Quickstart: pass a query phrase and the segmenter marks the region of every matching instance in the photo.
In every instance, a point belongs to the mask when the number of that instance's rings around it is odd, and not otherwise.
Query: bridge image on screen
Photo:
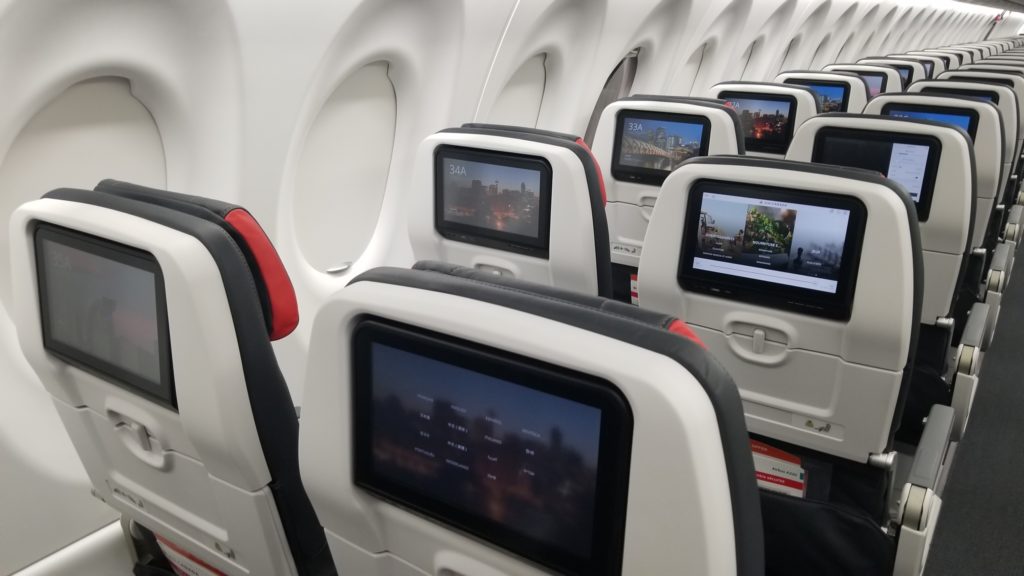
[[[624,117],[623,124],[621,148],[619,163],[625,166],[670,171],[674,170],[684,161],[700,154],[703,126],[699,124],[639,118]]]

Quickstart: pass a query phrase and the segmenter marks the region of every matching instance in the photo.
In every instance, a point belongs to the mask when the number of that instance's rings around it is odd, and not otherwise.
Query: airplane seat
[[[726,101],[726,105],[737,111],[744,136],[745,154],[755,156],[783,158],[795,131],[806,119],[819,113],[819,103],[814,91],[805,86],[765,82],[730,81],[717,84],[710,88],[710,97]]]
[[[694,156],[744,153],[744,138],[738,113],[720,100],[701,98],[652,95],[636,95],[611,103],[603,110],[595,132],[593,150],[602,169],[608,200],[606,207],[609,232],[613,280],[613,297],[617,300],[636,304],[636,274],[648,219],[664,178],[683,161]],[[665,150],[672,150],[672,157]]]
[[[743,399],[749,432],[764,448],[753,447],[762,491],[768,573],[831,574],[878,574],[919,574],[940,502],[934,491],[952,428],[952,410],[934,405],[913,462],[914,474],[906,489],[917,512],[898,511],[890,518],[886,503],[893,501],[894,436],[909,387],[919,330],[924,276],[916,211],[908,196],[880,175],[864,170],[769,159],[718,156],[691,160],[666,179],[649,227],[639,273],[640,307],[682,317],[736,380]],[[763,476],[781,467],[788,473],[788,482],[772,482]],[[919,523],[922,508],[934,514]]]
[[[844,64],[830,64],[821,69],[825,72],[844,72],[856,74],[865,80],[868,86],[868,93],[869,99],[882,93],[903,92],[902,79],[897,69],[888,65]]]
[[[368,271],[334,294],[317,314],[312,333],[300,443],[302,475],[340,569],[366,576],[400,573],[437,575],[668,574],[682,569],[698,574],[764,575],[760,509],[749,442],[736,386],[691,331],[675,318],[623,303],[444,263],[420,262],[413,269],[381,268]]]
[[[1014,90],[1007,86],[993,83],[944,80],[929,80],[915,83],[907,91],[912,93],[958,95],[987,100],[997,107],[1003,119],[1004,144],[1000,186],[996,202],[997,207],[993,219],[986,228],[987,232],[985,247],[987,251],[984,269],[988,271],[988,285],[986,301],[998,309],[1006,283],[1010,276],[1010,266],[1013,262],[1012,251],[1016,245],[1000,241],[1011,215],[1019,221],[1021,215],[1019,210],[1007,209],[1006,189],[1014,187],[1010,178],[1017,168],[1017,147],[1018,135],[1024,127],[1021,123],[1023,117]]]
[[[413,174],[417,185],[409,202],[409,236],[415,260],[441,260],[500,275],[607,297],[612,297],[612,276],[605,205],[606,201],[605,181],[593,153],[581,138],[567,134],[522,127],[467,123],[461,127],[446,129],[429,136],[420,145]]]
[[[846,72],[830,72],[794,70],[783,72],[776,76],[774,82],[806,86],[814,92],[819,101],[819,108],[822,113],[837,112],[860,113],[870,98],[867,81],[854,73]]]
[[[288,389],[276,362],[271,342],[289,334],[298,323],[298,311],[289,276],[261,227],[245,209],[234,205],[108,181],[99,186],[109,191],[58,189],[18,208],[11,218],[11,231],[16,327],[22,351],[49,393],[93,484],[95,494],[156,540],[171,568],[188,573],[334,575],[333,562],[317,517],[304,491],[298,469],[298,419]],[[139,570],[160,570],[157,564]]]
[[[904,59],[892,57],[867,57],[857,61],[858,64],[891,66],[897,70],[901,78],[902,88],[904,92],[907,86],[918,80],[926,79],[926,73],[924,65],[919,61],[911,59]]]
[[[886,175],[907,193],[916,209],[920,232],[924,275],[924,290],[913,377],[896,439],[916,446],[923,431],[923,422],[933,404],[953,405],[954,389],[949,367],[959,360],[951,353],[961,346],[972,346],[980,352],[983,341],[962,342],[962,334],[983,336],[990,320],[990,308],[981,302],[981,278],[965,279],[975,241],[973,233],[976,206],[975,151],[969,134],[979,133],[979,115],[985,122],[987,141],[998,158],[1000,143],[997,112],[986,102],[969,102],[974,106],[988,108],[988,114],[968,114],[961,108],[927,108],[924,96],[892,93],[872,100],[865,115],[839,114],[820,115],[806,122],[796,134],[787,159],[871,170]],[[963,128],[938,121],[910,117],[925,108],[937,118],[938,110],[963,113]],[[965,422],[970,405],[955,406],[958,422]],[[972,398],[970,383],[965,383],[966,389],[955,392],[966,400]],[[980,360],[965,377],[976,378]],[[874,115],[885,109],[888,116]]]

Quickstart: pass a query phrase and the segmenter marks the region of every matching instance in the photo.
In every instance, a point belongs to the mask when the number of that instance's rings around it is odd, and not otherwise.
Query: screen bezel
[[[963,108],[914,104],[902,104],[895,101],[884,104],[881,111],[882,115],[889,115],[890,110],[897,109],[912,111],[963,116],[967,116],[969,119],[968,135],[974,140],[976,136],[979,119],[977,110],[970,108]]]
[[[898,134],[884,133],[879,131],[834,127],[826,127],[819,130],[815,135],[812,162],[826,164],[821,160],[824,150],[825,139],[830,136],[843,137],[858,140],[865,140],[893,144],[925,145],[929,147],[929,155],[926,165],[919,202],[914,202],[908,192],[908,197],[915,206],[918,216],[918,222],[927,222],[930,212],[942,149],[941,141],[934,136],[921,134]],[[860,168],[855,165],[846,167]]]
[[[612,175],[616,180],[660,186],[671,172],[663,170],[651,169],[620,164],[620,156],[624,131],[624,124],[627,118],[646,119],[659,121],[701,125],[702,129],[700,148],[697,156],[707,156],[709,147],[711,127],[710,121],[707,117],[688,114],[622,109],[616,114],[616,126],[612,162]]]
[[[543,157],[441,144],[434,150],[434,229],[445,239],[546,259],[549,257],[552,178],[552,167]],[[538,171],[540,175],[538,237],[507,233],[481,227],[446,221],[444,217],[444,175],[443,160],[446,158]]]
[[[148,252],[99,237],[45,222],[36,222],[33,233],[38,298],[44,348],[62,360],[159,404],[177,411],[177,402],[173,376],[166,294],[162,270],[154,256]],[[51,334],[49,325],[50,313],[48,305],[48,280],[43,263],[43,244],[46,240],[154,274],[157,320],[157,335],[160,358],[160,382],[154,382],[77,348],[54,339]]]
[[[770,94],[729,90],[718,93],[718,99],[728,101],[735,99],[745,99],[788,103],[790,107],[790,112],[786,126],[783,144],[777,144],[744,136],[745,151],[750,152],[785,154],[792,140],[796,122],[795,117],[797,113],[797,100],[795,96],[784,94]],[[740,109],[735,111],[740,115]]]
[[[784,83],[806,87],[814,91],[813,86],[818,85],[836,87],[842,88],[843,92],[843,96],[841,102],[841,108],[840,112],[847,112],[851,90],[850,84],[842,81],[826,80],[815,80],[800,78],[787,78]]]
[[[684,231],[677,272],[677,280],[682,289],[833,320],[847,321],[851,316],[866,220],[866,207],[856,197],[752,184],[745,184],[708,179],[696,180],[688,193]],[[849,210],[850,214],[836,293],[832,294],[812,290],[695,269],[693,263],[697,250],[700,210],[704,192]]]
[[[954,88],[949,88],[934,86],[924,86],[920,92],[926,94],[960,96],[983,101],[988,101],[995,105],[999,105],[999,94],[996,92],[982,89]],[[986,100],[984,96],[990,96],[991,100]]]
[[[355,485],[384,500],[422,515],[534,562],[565,573],[617,576],[621,571],[633,428],[633,416],[627,399],[607,380],[407,324],[368,315],[360,318],[352,333],[352,365],[353,481]],[[372,345],[376,343],[435,359],[535,390],[599,409],[602,413],[594,510],[594,524],[590,557],[584,558],[513,529],[437,500],[374,473],[371,442],[373,437]]]

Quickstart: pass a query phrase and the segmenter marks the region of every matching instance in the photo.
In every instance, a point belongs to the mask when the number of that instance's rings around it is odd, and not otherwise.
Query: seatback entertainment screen
[[[151,254],[120,244],[50,224],[40,223],[35,230],[34,240],[44,347],[67,361],[103,376],[115,383],[156,401],[173,407],[175,401],[172,383],[169,337],[163,277],[158,264]]]
[[[933,136],[848,129],[829,127],[821,130],[816,134],[815,145],[812,157],[812,162],[867,169],[877,172],[901,185],[909,194],[916,206],[919,222],[927,221],[932,199],[941,151],[941,143]]]
[[[552,173],[550,164],[540,157],[443,145],[435,151],[435,228],[443,237],[457,241],[545,258],[548,254]]]
[[[860,201],[851,197],[742,184],[704,180],[696,183],[690,192],[679,277],[682,288],[830,318],[849,319],[864,223],[865,209]]]
[[[902,118],[927,120],[939,122],[959,127],[963,129],[973,139],[976,135],[978,119],[978,115],[976,111],[966,108],[940,107],[924,105],[898,104],[893,103],[883,106],[882,114]]]
[[[931,78],[933,75],[934,66],[934,62],[927,60],[923,59],[919,61],[925,69],[925,74],[927,78]]]
[[[705,117],[690,115],[632,110],[621,110],[618,114],[612,166],[613,177],[620,180],[660,185],[668,174],[689,158],[707,155],[710,135],[710,121]]]
[[[745,147],[747,151],[782,154],[786,152],[793,135],[796,109],[796,99],[791,96],[727,91],[719,93],[718,98],[726,101],[726,105],[736,110],[740,117],[741,126],[745,139]]]
[[[962,88],[951,88],[935,86],[933,87],[929,86],[922,89],[922,93],[944,95],[961,96],[991,102],[994,104],[999,104],[999,95],[995,91],[983,90],[977,90]]]
[[[844,112],[847,110],[849,94],[849,86],[844,82],[840,82],[813,80],[809,80],[790,78],[784,83],[800,85],[810,88],[814,92],[818,103],[821,113],[836,112]]]
[[[874,97],[879,95],[885,90],[887,83],[887,78],[884,73],[864,72],[858,72],[857,74],[864,80],[868,88],[869,97]]]
[[[902,84],[904,89],[911,83],[912,75],[913,71],[911,67],[907,65],[895,64],[890,65],[897,70],[901,78]]]
[[[567,574],[619,574],[633,417],[622,395],[607,381],[402,324],[367,317],[354,332],[354,408],[357,485],[449,525]]]

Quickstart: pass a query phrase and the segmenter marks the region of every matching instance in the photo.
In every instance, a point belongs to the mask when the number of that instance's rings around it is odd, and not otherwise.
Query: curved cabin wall
[[[91,186],[102,177],[116,177],[244,204],[259,218],[282,255],[299,296],[302,320],[298,332],[274,345],[296,402],[301,403],[304,361],[310,324],[322,301],[360,272],[377,265],[411,265],[406,226],[407,195],[427,189],[409,176],[420,141],[437,130],[471,121],[503,122],[582,134],[605,100],[600,98],[616,68],[627,59],[632,81],[618,84],[617,93],[701,94],[723,80],[771,80],[781,69],[822,65],[836,59],[850,62],[865,56],[984,39],[997,10],[968,5],[914,0],[405,0],[139,2],[134,0],[9,0],[0,13],[0,77],[4,86],[4,106],[0,107],[0,375],[0,470],[19,470],[14,487],[0,492],[0,535],[17,534],[15,538],[0,537],[0,573],[10,572],[94,530],[113,516],[88,496],[87,483],[46,395],[26,368],[2,304],[7,298],[7,216],[15,206],[57,186]],[[1024,20],[1016,13],[996,25],[992,36],[1014,35]],[[52,431],[25,444],[25,427]]]

